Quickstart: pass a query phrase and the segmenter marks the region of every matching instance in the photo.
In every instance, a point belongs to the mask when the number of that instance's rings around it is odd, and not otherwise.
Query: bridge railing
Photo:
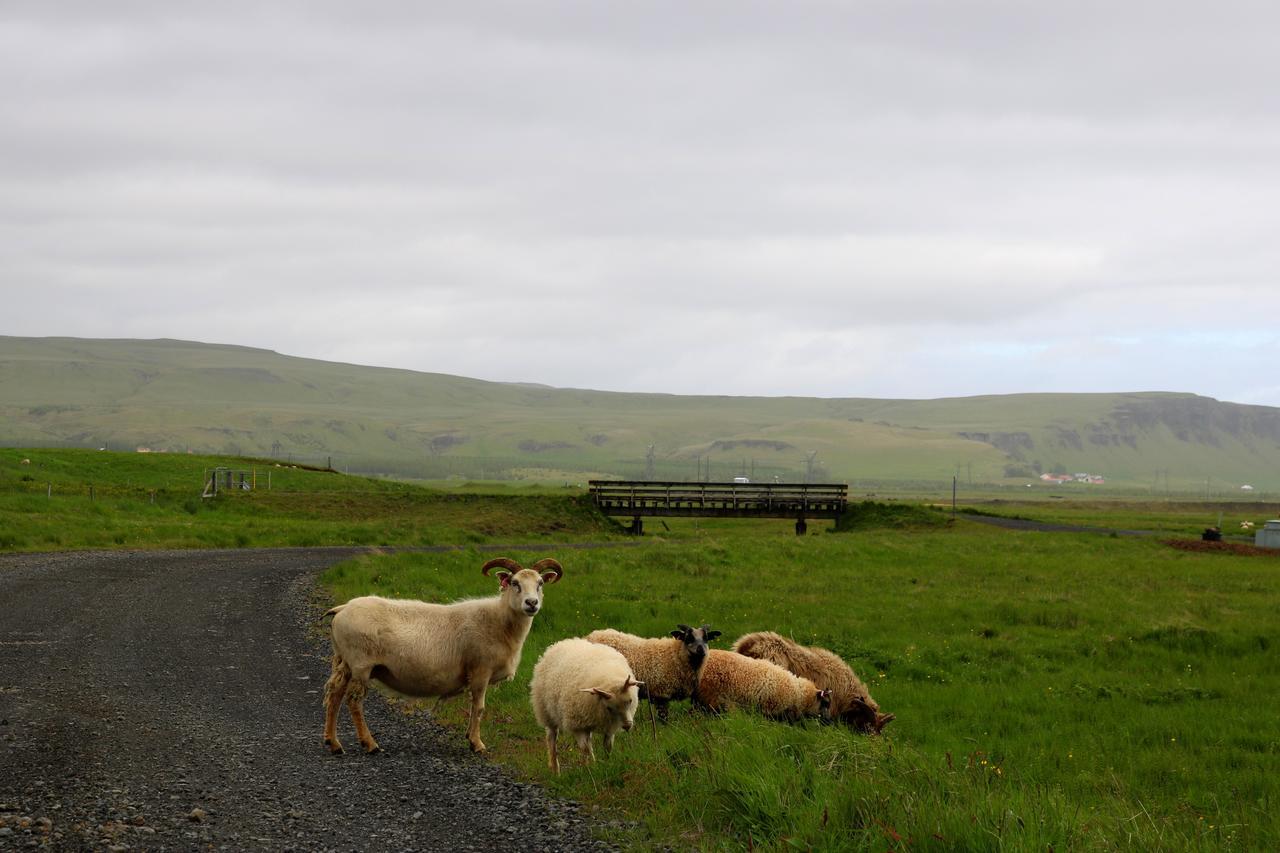
[[[589,482],[590,494],[596,506],[605,514],[638,516],[651,515],[729,515],[796,518],[833,518],[842,513],[847,505],[848,488],[846,484],[777,483],[706,483],[594,480]]]

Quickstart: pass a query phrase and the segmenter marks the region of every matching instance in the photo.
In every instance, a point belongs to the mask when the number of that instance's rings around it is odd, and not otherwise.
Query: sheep
[[[757,709],[767,717],[796,721],[806,717],[817,717],[825,723],[830,721],[830,690],[821,690],[809,679],[794,675],[776,664],[731,652],[711,649],[702,668],[694,702],[706,710],[721,711],[731,705]]]
[[[491,568],[499,567],[500,590],[497,596],[445,604],[364,596],[330,609],[324,616],[331,616],[332,672],[325,686],[323,703],[325,708],[324,742],[335,755],[344,752],[336,731],[337,716],[344,697],[360,742],[369,754],[380,750],[365,722],[362,708],[370,679],[376,679],[397,692],[412,697],[452,697],[469,689],[472,707],[466,735],[473,751],[483,752],[486,748],[478,733],[488,685],[512,679],[519,665],[522,649],[534,617],[542,606],[543,584],[559,582],[564,572],[557,560],[546,558],[525,569],[509,558],[495,558],[482,565],[482,574],[488,576]]]
[[[722,634],[706,624],[697,629],[681,624],[666,638],[644,638],[612,629],[603,629],[590,632],[586,640],[615,648],[624,655],[636,675],[645,685],[640,695],[648,698],[657,708],[660,719],[667,720],[668,702],[693,696],[697,686],[699,672],[708,650],[708,643]]]
[[[770,661],[797,675],[810,679],[817,687],[832,690],[831,712],[832,717],[864,733],[879,734],[884,727],[895,718],[895,714],[883,714],[865,686],[843,659],[827,649],[803,646],[774,632],[765,631],[747,634],[739,638],[732,646],[733,651],[746,656]]]
[[[575,737],[579,749],[594,763],[595,757],[591,740],[593,731],[601,731],[605,753],[610,754],[617,730],[629,731],[633,727],[641,683],[637,681],[625,657],[615,649],[578,638],[560,640],[548,648],[535,665],[530,687],[532,704],[536,721],[545,729],[549,768],[556,773],[560,771],[556,740],[561,729],[567,730]]]

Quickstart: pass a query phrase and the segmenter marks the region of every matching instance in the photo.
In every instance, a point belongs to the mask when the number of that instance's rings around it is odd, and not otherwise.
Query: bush
[[[849,505],[844,514],[837,519],[833,529],[837,532],[881,528],[894,528],[899,529],[944,527],[950,524],[950,519],[943,513],[933,508],[911,504],[891,504],[872,501],[863,502]]]

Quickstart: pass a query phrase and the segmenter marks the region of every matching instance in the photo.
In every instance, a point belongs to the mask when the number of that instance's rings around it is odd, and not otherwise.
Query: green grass
[[[68,450],[0,449],[0,552],[97,548],[207,548],[337,545],[431,546],[493,541],[596,541],[619,535],[617,525],[597,514],[581,492],[574,490],[486,486],[451,493],[393,481],[357,477],[249,459]],[[201,497],[207,471],[218,465],[256,472],[257,489],[251,492],[232,491],[207,500]]]
[[[484,730],[495,759],[563,795],[630,816],[642,828],[621,843],[727,849],[1273,849],[1280,845],[1280,726],[1273,708],[1280,691],[1280,559],[1180,552],[1152,539],[1014,532],[948,521],[933,510],[894,501],[857,503],[842,534],[821,521],[796,538],[790,521],[650,520],[641,547],[564,551],[565,580],[549,590],[515,682],[492,690]],[[592,512],[577,489],[462,483],[453,491],[227,458],[80,451],[0,450],[0,551],[73,548],[535,543],[619,540],[616,525]],[[709,718],[676,708],[655,741],[645,725],[621,737],[615,757],[585,767],[570,753],[563,776],[551,779],[527,699],[528,676],[539,653],[553,641],[607,625],[651,636],[704,620],[724,631],[726,643],[745,631],[769,628],[836,650],[865,678],[884,709],[899,715],[883,739],[867,739],[837,728],[775,724],[741,713]],[[337,601],[370,591],[442,601],[494,591],[477,569],[492,552],[368,557],[336,567],[323,579]],[[1156,502],[1031,502],[993,506],[998,512],[1101,526],[1198,531],[1215,506]],[[200,501],[205,468],[257,466],[259,491]],[[455,700],[440,716],[462,736],[466,704]],[[546,553],[510,553],[527,562]]]
[[[1113,529],[1148,530],[1180,535],[1198,536],[1207,527],[1221,525],[1223,534],[1252,536],[1267,520],[1280,517],[1280,504],[1245,501],[1228,501],[1102,500],[1077,498],[1072,500],[1027,501],[991,500],[968,503],[962,510],[988,515],[1026,519],[1051,523]],[[1241,527],[1242,522],[1248,522],[1252,528]]]
[[[683,529],[670,541],[651,539],[641,548],[560,554],[567,572],[536,621],[516,680],[491,691],[483,732],[495,758],[564,795],[621,811],[644,826],[638,845],[671,839],[705,849],[1177,849],[1268,849],[1280,842],[1280,730],[1273,703],[1279,692],[1280,561],[1182,553],[1154,541],[1062,534],[1028,534],[989,529],[864,530],[856,534],[797,537],[744,525],[733,535]],[[741,713],[713,719],[679,709],[653,740],[646,723],[622,737],[614,757],[588,767],[572,759],[559,779],[546,772],[544,749],[527,701],[528,677],[540,651],[555,640],[607,625],[649,636],[703,620],[732,637],[766,627],[836,650],[866,679],[882,707],[899,715],[883,739],[868,739],[837,728],[775,724]],[[371,557],[336,567],[324,578],[337,601],[369,591],[443,601],[491,592],[476,553]],[[465,702],[455,701],[439,715],[460,734],[465,725]]]
[[[293,358],[266,350],[175,341],[0,337],[0,443],[188,450],[234,456],[290,456],[349,470],[419,478],[524,479],[579,483],[598,473],[643,477],[651,447],[656,479],[696,478],[699,464],[711,461],[714,480],[750,472],[759,479],[799,480],[814,456],[815,477],[884,488],[905,482],[939,492],[955,476],[969,483],[1025,487],[1042,469],[1104,474],[1110,489],[1233,493],[1246,482],[1273,496],[1280,491],[1280,410],[1172,393],[1030,394],[927,400],[729,397],[629,394],[487,382],[460,377]]]

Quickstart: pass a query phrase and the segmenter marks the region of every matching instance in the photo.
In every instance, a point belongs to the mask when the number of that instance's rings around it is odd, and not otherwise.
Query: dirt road
[[[272,550],[39,554],[0,556],[0,850],[47,846],[57,849],[396,850],[600,850],[574,804],[557,801],[468,752],[464,739],[421,718],[396,714],[372,696],[366,707],[384,754],[331,757],[321,744],[321,694],[327,673],[327,646],[309,628],[316,611],[310,600],[316,572],[357,552],[349,549]]]

